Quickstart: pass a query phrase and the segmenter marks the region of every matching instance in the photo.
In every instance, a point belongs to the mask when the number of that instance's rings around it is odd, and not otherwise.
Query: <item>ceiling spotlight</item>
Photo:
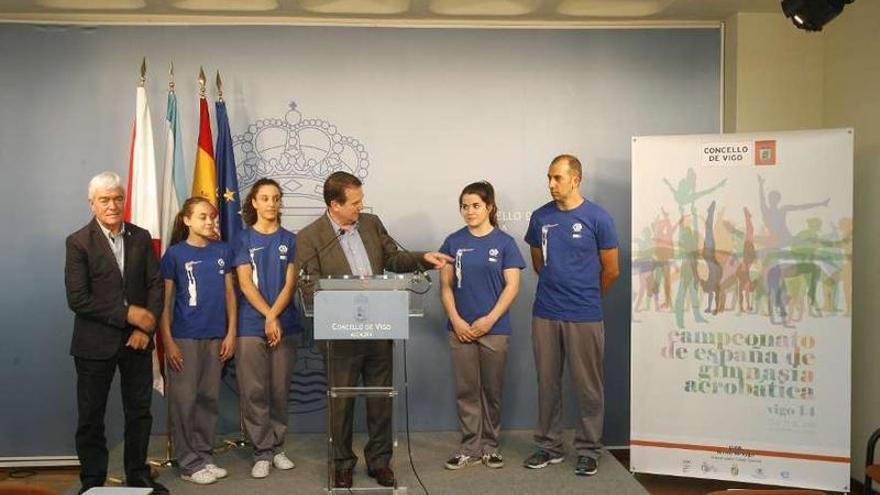
[[[787,18],[791,18],[796,27],[809,31],[821,31],[825,25],[841,13],[845,5],[852,3],[855,0],[782,0],[781,4],[783,12]]]

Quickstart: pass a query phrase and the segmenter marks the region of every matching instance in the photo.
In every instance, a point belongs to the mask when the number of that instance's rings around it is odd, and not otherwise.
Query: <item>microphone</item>
[[[431,278],[429,274],[429,269],[425,269],[420,258],[416,257],[415,253],[405,247],[386,231],[385,230],[385,235],[397,246],[400,251],[408,256],[418,258],[416,263],[418,267],[414,272],[415,278],[414,282],[418,282],[421,277],[425,278],[429,284],[432,282]]]

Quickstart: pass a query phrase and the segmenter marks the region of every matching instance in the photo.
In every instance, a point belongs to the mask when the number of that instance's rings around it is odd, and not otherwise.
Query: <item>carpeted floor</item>
[[[531,453],[531,432],[525,431],[503,432],[501,449],[507,465],[501,469],[489,469],[479,464],[455,471],[445,470],[444,463],[457,446],[458,434],[454,432],[421,432],[412,434],[412,457],[419,476],[430,495],[451,494],[570,494],[581,493],[627,495],[645,495],[649,494],[614,457],[606,452],[602,457],[598,474],[589,478],[574,475],[575,456],[569,455],[563,463],[538,470],[524,469],[520,463]],[[210,486],[199,486],[181,480],[176,468],[161,469],[158,479],[175,495],[255,495],[284,493],[289,495],[322,493],[327,487],[326,437],[322,434],[297,434],[288,436],[287,453],[297,464],[297,468],[286,472],[273,469],[268,478],[259,481],[250,477],[251,457],[248,448],[231,449],[217,456],[216,462],[230,471],[229,477]],[[399,485],[412,494],[424,493],[409,463],[405,439],[401,434],[394,465]],[[368,488],[373,493],[380,487],[366,475],[364,464],[360,462],[355,471],[353,494]],[[111,450],[111,473],[121,473],[122,445]],[[164,437],[155,437],[151,443],[152,458],[162,458],[164,453]],[[362,436],[355,436],[355,451],[359,452],[366,438]],[[67,493],[75,495],[77,487],[72,487]]]

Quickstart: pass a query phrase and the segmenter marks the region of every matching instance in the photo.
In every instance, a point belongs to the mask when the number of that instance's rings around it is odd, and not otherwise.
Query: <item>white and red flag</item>
[[[154,252],[158,258],[161,252],[160,228],[156,162],[151,118],[143,81],[137,88],[135,118],[132,134],[127,186],[127,192],[124,213],[125,220],[149,231],[153,242]],[[164,395],[164,382],[162,370],[161,339],[156,338],[156,351],[153,355],[153,388]]]

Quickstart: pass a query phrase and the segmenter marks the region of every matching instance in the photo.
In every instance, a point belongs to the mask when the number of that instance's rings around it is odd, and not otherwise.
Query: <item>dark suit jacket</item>
[[[130,223],[125,223],[124,254],[124,278],[121,274],[110,246],[95,218],[90,223],[66,239],[65,283],[68,306],[75,314],[74,328],[70,351],[72,356],[93,359],[109,359],[124,346],[134,328],[127,323],[127,303],[146,307],[159,320],[163,305],[163,283],[159,274],[159,266],[149,232]],[[149,349],[153,347],[152,338]]]
[[[297,233],[295,262],[296,266],[310,275],[326,276],[331,275],[351,275],[352,271],[341,245],[333,240],[337,236],[326,213]],[[407,272],[423,268],[423,252],[408,252],[400,251],[377,216],[361,212],[358,223],[358,230],[369,258],[373,274],[380,275],[386,271],[397,272]]]

